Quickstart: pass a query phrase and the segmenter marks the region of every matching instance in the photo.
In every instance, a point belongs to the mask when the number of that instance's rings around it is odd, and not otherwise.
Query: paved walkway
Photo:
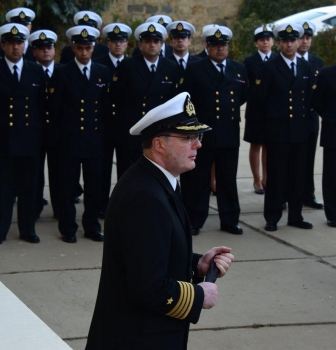
[[[304,209],[304,218],[314,224],[313,230],[306,231],[286,226],[287,214],[285,210],[277,232],[271,233],[264,232],[263,205],[263,196],[254,194],[252,187],[252,178],[248,162],[248,144],[242,141],[238,177],[239,194],[242,212],[240,219],[245,233],[241,236],[235,236],[219,231],[219,221],[216,212],[216,198],[211,196],[210,215],[199,236],[194,238],[194,251],[203,253],[210,247],[223,244],[232,247],[235,260],[226,276],[218,281],[220,296],[218,304],[211,310],[204,310],[198,324],[193,326],[190,335],[189,350],[289,350],[336,350],[336,230],[327,226],[323,210]],[[15,218],[7,240],[0,248],[0,281],[9,289],[74,350],[84,349],[94,306],[99,281],[103,244],[85,239],[80,225],[77,244],[66,244],[61,241],[56,222],[52,217],[50,204],[44,210],[36,228],[41,240],[41,244],[33,245],[19,240],[17,226]],[[322,151],[318,148],[315,175],[317,199],[322,199],[321,191]],[[4,335],[0,323],[0,349],[5,350],[1,345]],[[79,214],[84,210],[82,202],[76,206]],[[48,199],[48,190],[44,194]]]

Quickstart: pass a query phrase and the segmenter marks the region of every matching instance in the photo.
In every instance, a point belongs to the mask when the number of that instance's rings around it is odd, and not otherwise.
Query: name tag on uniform
[[[309,77],[307,76],[303,76],[303,79],[309,79]]]
[[[162,84],[172,84],[172,81],[162,81]]]
[[[32,86],[37,87],[41,86],[40,85],[35,83],[32,83]]]
[[[234,80],[241,83],[244,83],[245,85],[245,81],[237,79]]]
[[[103,83],[101,84],[96,84],[96,86],[100,87],[104,87],[106,85]]]

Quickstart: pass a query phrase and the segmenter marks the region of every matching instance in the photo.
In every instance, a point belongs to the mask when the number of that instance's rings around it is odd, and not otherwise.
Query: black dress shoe
[[[312,229],[313,227],[313,225],[309,222],[302,220],[303,221],[295,222],[288,222],[287,225],[290,226],[299,228],[304,229]]]
[[[200,233],[200,229],[197,227],[191,226],[191,231],[192,235],[198,235]]]
[[[42,202],[44,206],[47,205],[48,205],[48,199],[47,201],[44,197],[42,200]]]
[[[100,219],[105,220],[105,212],[101,211],[98,216]]]
[[[266,222],[265,229],[267,231],[268,231],[272,232],[277,231],[277,224],[275,222],[269,221],[271,222]]]
[[[74,204],[76,204],[80,203],[80,198],[81,197],[77,196],[76,197],[75,196],[73,200]]]
[[[62,240],[67,243],[76,243],[77,241],[76,235],[62,235]]]
[[[305,206],[316,209],[323,209],[323,205],[322,203],[317,201],[315,197],[312,201],[305,201],[304,204]]]
[[[239,235],[243,234],[243,229],[238,225],[221,224],[221,231],[224,231],[232,234]]]
[[[26,242],[33,243],[38,243],[40,242],[40,238],[34,233],[32,234],[20,234],[19,238],[22,240],[25,240]]]
[[[336,221],[328,220],[327,223],[328,226],[332,227],[336,227]]]
[[[255,193],[261,195],[265,194],[265,190],[263,188],[261,189],[257,189],[255,185],[256,184],[253,184],[254,190]]]
[[[94,241],[100,242],[104,241],[104,235],[100,232],[85,232],[84,235],[85,237]]]

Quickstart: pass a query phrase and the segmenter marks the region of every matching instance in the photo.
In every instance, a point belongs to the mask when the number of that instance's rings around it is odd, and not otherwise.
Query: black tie
[[[220,69],[220,73],[222,78],[224,78],[224,64],[217,64],[217,65]]]
[[[268,56],[266,55],[264,59],[264,61],[268,61]]]
[[[87,81],[89,81],[87,74],[87,72],[88,68],[86,67],[83,68],[83,73]]]
[[[161,48],[159,56],[162,57],[163,57],[163,50]]]
[[[303,60],[305,61],[305,60],[304,56],[301,57],[302,59]]]
[[[155,64],[152,64],[151,67],[151,76],[154,77],[155,73]]]
[[[18,68],[15,64],[13,67],[14,73],[13,71],[13,76],[15,80],[15,82],[17,82],[18,84],[19,80],[18,74],[17,70]]]
[[[293,76],[294,77],[295,77],[295,73],[294,66],[295,66],[294,62],[291,62],[291,69]]]
[[[179,64],[181,69],[184,70],[184,64],[183,66],[184,60],[185,59],[181,58],[179,60]]]
[[[175,192],[180,201],[182,202],[182,200],[180,188],[178,181],[177,180],[176,189],[175,187]]]
[[[120,62],[121,61],[117,60],[116,65],[117,68],[118,66]]]
[[[50,79],[49,72],[49,69],[47,69],[43,72],[45,72],[45,76],[47,83]]]

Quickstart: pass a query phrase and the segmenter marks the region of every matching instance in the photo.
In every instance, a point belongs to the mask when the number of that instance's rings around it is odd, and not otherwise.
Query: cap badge
[[[85,22],[89,21],[90,17],[86,14],[85,15],[83,18],[83,19]]]
[[[158,23],[163,24],[164,24],[164,19],[161,17],[158,21]]]
[[[255,80],[256,85],[260,85],[261,84],[261,80],[256,79],[256,82]]]
[[[148,31],[151,33],[155,32],[155,28],[154,25],[150,25],[148,28]]]
[[[22,10],[19,15],[20,18],[23,19],[27,16],[26,15]]]
[[[175,28],[179,31],[182,31],[184,28],[182,24],[183,23],[178,23],[177,27]]]
[[[19,31],[18,30],[15,26],[13,28],[12,26],[11,32],[13,35],[17,35]]]
[[[83,29],[81,33],[79,34],[84,38],[86,38],[88,35],[88,33],[86,29]]]
[[[286,32],[289,33],[290,33],[294,30],[293,29],[289,24],[286,28]]]
[[[39,39],[41,40],[45,40],[46,38],[45,32],[44,34],[43,32],[39,35]]]
[[[263,31],[266,32],[268,30],[266,26],[263,26]]]
[[[115,26],[113,30],[113,31],[115,34],[119,34],[120,32],[120,28],[117,26]]]
[[[187,98],[186,105],[185,104],[185,109],[188,115],[190,116],[194,114],[195,115],[196,115],[195,108],[193,104],[189,98]]]
[[[219,30],[218,29],[215,33],[215,37],[218,38],[220,38],[222,35],[221,31]]]
[[[305,30],[309,29],[309,26],[307,22],[306,21],[303,25],[303,27]]]

